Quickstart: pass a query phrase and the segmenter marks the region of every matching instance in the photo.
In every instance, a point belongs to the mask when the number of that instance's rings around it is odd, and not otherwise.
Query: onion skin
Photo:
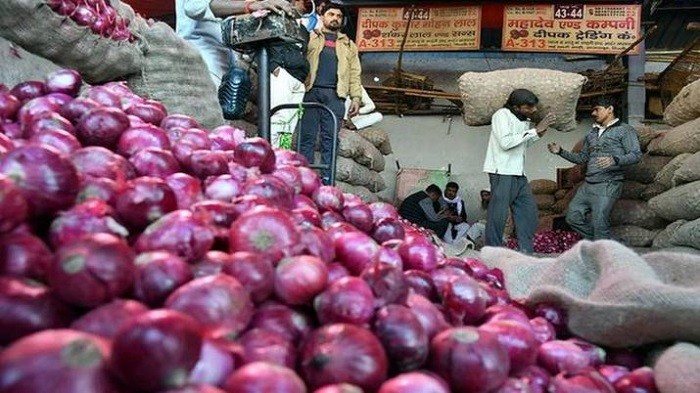
[[[389,379],[383,383],[377,393],[450,393],[450,389],[443,380],[426,372],[411,372],[398,375],[393,378]]]
[[[127,324],[134,318],[149,311],[147,306],[137,301],[125,299],[116,299],[116,300],[93,309],[79,318],[73,321],[70,326],[72,329],[96,335],[110,340],[114,338],[118,330]]]
[[[382,343],[390,361],[391,368],[398,373],[416,370],[424,365],[428,358],[429,346],[429,339],[419,320],[408,308],[404,306],[391,304],[381,308],[377,311],[373,324],[373,331]]]
[[[238,369],[231,374],[226,381],[224,387],[227,393],[250,393],[267,392],[290,393],[307,393],[304,383],[294,371],[288,368],[264,362],[255,362],[246,365]]]

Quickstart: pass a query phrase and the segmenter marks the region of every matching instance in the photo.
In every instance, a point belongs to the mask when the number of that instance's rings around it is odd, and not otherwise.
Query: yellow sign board
[[[609,54],[617,54],[624,50],[641,36],[641,5],[602,5],[568,4],[566,5],[510,5],[505,7],[503,29],[502,50],[507,51],[576,53]],[[640,48],[636,47],[628,54],[638,54]]]
[[[364,8],[359,8],[356,43],[360,51],[399,51],[406,29],[407,24],[412,11],[411,24],[403,51],[431,51],[476,50],[480,48],[481,16],[481,6],[463,6],[461,7],[418,7],[410,8],[406,7]]]

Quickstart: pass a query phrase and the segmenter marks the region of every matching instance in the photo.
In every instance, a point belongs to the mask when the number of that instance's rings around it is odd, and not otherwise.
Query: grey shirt
[[[585,136],[582,150],[576,154],[562,149],[558,155],[575,164],[587,164],[586,181],[590,183],[599,183],[607,181],[623,181],[625,166],[636,164],[640,160],[642,155],[639,140],[635,129],[629,125],[619,121],[606,128],[599,137],[599,127],[595,127]],[[615,161],[615,165],[605,168],[600,168],[592,163],[597,157],[611,156]]]

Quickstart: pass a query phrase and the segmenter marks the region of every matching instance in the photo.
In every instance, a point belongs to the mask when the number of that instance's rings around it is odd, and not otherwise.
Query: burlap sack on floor
[[[681,164],[672,175],[671,184],[674,186],[695,181],[700,179],[700,152],[695,152],[697,153],[691,155],[685,160]]]
[[[669,221],[675,221],[680,219],[693,220],[700,217],[700,180],[672,188],[654,197],[649,200],[649,206],[661,217]]]
[[[388,155],[393,153],[390,142],[388,133],[383,129],[375,126],[371,126],[357,131],[357,133],[370,142],[384,155]]]
[[[646,152],[649,144],[652,140],[662,135],[666,130],[660,130],[647,125],[643,125],[635,128],[637,132],[639,138],[640,146],[642,151]]]
[[[0,5],[0,35],[32,53],[50,60],[63,67],[72,68],[80,72],[83,78],[89,83],[103,82],[116,79],[140,71],[143,60],[143,42],[140,38],[133,42],[117,41],[102,37],[92,32],[90,28],[78,25],[72,20],[55,12],[42,0],[1,0]],[[118,4],[119,0],[115,0],[111,3]],[[129,15],[119,15],[129,19]]]
[[[641,200],[619,199],[615,204],[610,215],[610,222],[612,226],[628,225],[632,225],[648,229],[660,229],[665,228],[668,222],[659,216],[649,207],[647,202]]]
[[[567,192],[563,198],[558,200],[552,205],[551,209],[554,213],[561,214],[566,212],[569,204],[575,195],[581,183],[580,183],[573,187],[567,190]]]
[[[538,96],[540,103],[541,113],[553,112],[557,119],[553,126],[557,130],[568,132],[576,130],[576,107],[582,87],[587,78],[579,74],[546,69],[540,69],[518,68],[519,69],[500,70],[488,72],[466,72],[459,79],[459,88],[463,105],[462,111],[466,125],[477,126],[490,124],[492,115],[505,104],[509,95],[514,89],[523,88],[528,89]]]
[[[700,389],[700,348],[696,344],[680,342],[674,345],[665,350],[657,359],[653,367],[655,383],[660,393],[683,393],[698,392]]]
[[[339,130],[338,137],[338,150],[337,152],[339,156],[349,158],[353,158],[357,157],[360,153],[361,143],[361,137],[354,131],[343,128]]]
[[[359,138],[359,145],[360,143],[359,154],[355,157],[355,161],[375,171],[380,172],[384,170],[385,166],[385,161],[384,157],[378,149],[371,143],[363,138]]]
[[[370,177],[367,185],[366,186],[371,192],[376,193],[383,191],[387,188],[385,181],[380,172],[375,172],[377,171],[370,170]]]
[[[345,182],[354,185],[366,186],[370,183],[371,177],[370,169],[352,160],[345,157],[337,157],[336,164],[336,180]]]
[[[670,242],[674,245],[691,247],[700,250],[700,218],[692,221],[685,223],[678,227],[676,231],[670,236]]]
[[[683,87],[683,89],[675,96],[670,104],[664,109],[664,121],[671,126],[675,126],[700,118],[700,79],[699,79]]]
[[[657,173],[655,177],[654,182],[659,184],[669,189],[674,186],[673,180],[674,174],[677,170],[683,166],[683,164],[692,154],[688,153],[684,153],[675,157]]]
[[[611,227],[610,232],[612,238],[630,247],[648,247],[652,245],[653,240],[661,231],[661,229],[652,229],[652,230],[633,225],[622,225]]]
[[[379,199],[376,194],[372,193],[370,190],[365,187],[361,186],[357,186],[346,183],[342,181],[336,181],[336,186],[340,189],[345,193],[353,194],[359,196],[361,200],[367,203],[377,202]]]
[[[641,199],[641,194],[648,185],[635,181],[629,180],[624,180],[623,183],[622,191],[621,195],[621,199]]]
[[[557,182],[547,179],[536,179],[529,182],[533,194],[554,194],[558,189]]]
[[[549,194],[534,194],[534,198],[538,208],[538,210],[551,210],[551,209],[555,202],[555,199],[553,195]]]
[[[534,258],[503,248],[486,247],[481,250],[481,258],[488,266],[499,268],[504,272],[507,290],[513,298],[523,298],[529,306],[548,301],[560,305],[567,310],[570,331],[594,343],[614,347],[628,347],[657,342],[680,340],[696,342],[700,340],[700,256],[674,252],[654,252],[640,256],[630,249],[616,242],[607,240],[594,242],[581,241],[568,251],[555,258]]]
[[[669,189],[667,187],[661,184],[655,182],[647,185],[646,186],[640,195],[642,200],[648,201],[654,197],[663,193]]]
[[[559,189],[553,194],[555,198],[557,201],[563,199],[566,195],[568,191],[569,190],[565,189],[561,188],[563,189]]]
[[[144,53],[143,67],[139,72],[127,78],[127,84],[138,95],[160,101],[165,105],[169,114],[183,114],[188,115],[196,119],[202,127],[211,129],[224,124],[223,113],[218,101],[217,88],[211,79],[203,59],[196,49],[177,35],[167,24],[160,22],[155,23],[151,26],[147,26],[142,18],[135,18],[135,23],[141,31],[148,45],[148,49]]]
[[[671,243],[671,239],[676,231],[684,224],[687,223],[687,220],[678,220],[674,222],[667,225],[654,239],[652,243],[652,248],[667,248],[673,246],[673,243]]]
[[[637,181],[641,183],[648,184],[653,182],[658,172],[660,172],[674,157],[659,156],[655,156],[647,154],[644,154],[638,163],[627,167],[625,171],[625,179],[630,180]]]
[[[665,132],[660,136],[651,141],[647,149],[650,154],[657,155],[661,155],[674,157],[683,153],[694,153],[700,151],[700,118],[698,118],[675,127]]]

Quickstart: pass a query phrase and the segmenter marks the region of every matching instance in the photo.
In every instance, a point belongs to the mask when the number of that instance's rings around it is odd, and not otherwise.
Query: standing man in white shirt
[[[510,211],[512,211],[516,234],[520,251],[529,254],[533,253],[533,239],[537,224],[537,206],[527,179],[524,173],[524,164],[527,147],[537,141],[555,120],[554,114],[549,113],[533,128],[529,118],[537,111],[538,97],[527,89],[516,89],[510,95],[504,107],[495,112],[492,118],[492,128],[483,169],[489,175],[491,198],[488,206],[485,239],[485,246],[502,246],[504,229]]]

